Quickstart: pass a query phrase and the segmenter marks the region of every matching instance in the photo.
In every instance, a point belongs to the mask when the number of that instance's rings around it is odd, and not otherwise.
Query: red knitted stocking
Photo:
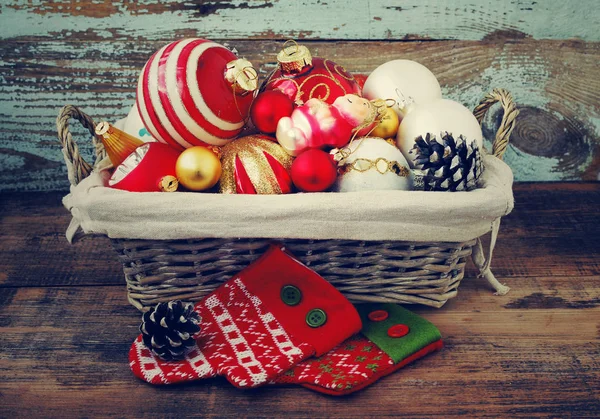
[[[265,255],[224,284],[197,304],[195,309],[201,316],[201,330],[196,340],[196,347],[181,361],[163,361],[154,356],[144,344],[140,335],[133,344],[130,351],[130,367],[137,377],[154,384],[166,384],[212,377],[216,375],[223,375],[236,387],[255,387],[272,380],[278,375],[310,356],[323,354],[359,330],[361,326],[360,318],[352,305],[330,284],[314,272],[277,247],[272,246]]]

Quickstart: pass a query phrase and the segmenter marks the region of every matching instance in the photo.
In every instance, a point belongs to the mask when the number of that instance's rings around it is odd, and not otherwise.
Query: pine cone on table
[[[195,344],[194,336],[200,331],[200,316],[194,309],[194,305],[190,303],[183,303],[180,301],[169,301],[171,302],[160,303],[155,307],[143,314],[140,329],[145,345],[157,356],[166,361],[182,359],[185,355]]]
[[[475,141],[469,143],[461,134],[456,141],[452,134],[445,132],[442,136],[441,140],[437,140],[435,136],[428,133],[425,137],[420,136],[416,139],[414,147],[408,152],[414,156],[415,168],[424,172],[423,187],[425,191],[468,191],[476,188],[478,180],[484,169],[481,157],[481,152]]]

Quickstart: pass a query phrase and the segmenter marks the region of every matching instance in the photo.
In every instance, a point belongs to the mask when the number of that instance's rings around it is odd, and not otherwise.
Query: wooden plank
[[[3,24],[0,30],[0,39],[15,38],[60,39],[77,40],[83,38],[126,40],[138,39],[165,40],[174,36],[196,36],[229,39],[282,39],[289,38],[367,40],[390,39],[443,39],[480,40],[498,32],[509,33],[514,37],[532,37],[538,39],[562,39],[575,37],[591,41],[600,40],[597,30],[599,23],[597,13],[589,13],[597,8],[595,0],[579,0],[576,5],[558,0],[503,2],[488,0],[458,0],[448,3],[431,0],[397,2],[369,0],[331,0],[324,2],[317,0],[302,0],[291,3],[269,0],[236,0],[173,2],[150,0],[141,2],[89,1],[72,2],[65,0],[46,2],[39,0],[13,0],[2,5]]]
[[[485,42],[348,42],[340,43],[318,42],[309,45],[315,55],[329,57],[356,73],[368,73],[381,63],[400,58],[417,60],[429,67],[438,76],[445,95],[473,108],[485,93],[498,86],[511,90],[522,111],[505,159],[513,169],[516,181],[598,179],[600,167],[600,86],[599,79],[600,43],[586,43],[575,41],[546,41],[493,39]],[[78,42],[4,42],[0,47],[0,127],[0,190],[65,190],[68,184],[62,155],[57,144],[54,123],[59,107],[68,103],[75,104],[97,119],[116,120],[125,117],[134,100],[137,76],[145,61],[163,42],[98,42],[84,39]],[[228,43],[250,59],[264,76],[273,68],[275,55],[282,43],[270,41],[237,41]],[[485,136],[492,138],[499,121],[499,110],[494,109],[484,125]],[[74,127],[75,137],[81,139],[84,156],[91,161],[90,137],[79,127]]]
[[[2,195],[0,205],[0,286],[36,286],[43,284],[48,286],[65,285],[78,285],[125,284],[122,267],[118,261],[108,239],[104,237],[87,237],[79,241],[77,245],[69,245],[64,235],[70,221],[70,215],[61,203],[62,193],[29,193],[25,194]]]
[[[121,289],[114,287],[71,287],[67,288],[16,288],[0,290],[0,329],[3,339],[0,349],[0,370],[4,378],[0,383],[3,402],[0,409],[3,416],[32,414],[46,417],[123,415],[142,416],[150,412],[156,416],[167,415],[177,409],[178,415],[211,417],[260,416],[267,412],[274,417],[289,416],[381,417],[400,413],[407,417],[442,415],[446,417],[595,416],[600,408],[600,348],[598,332],[600,325],[600,309],[597,305],[584,307],[541,307],[536,303],[527,303],[518,307],[503,307],[490,300],[473,306],[472,289],[467,289],[461,300],[440,310],[421,308],[416,311],[437,325],[446,341],[444,349],[384,379],[363,391],[342,399],[327,397],[294,387],[264,388],[251,391],[238,391],[221,379],[208,380],[190,385],[156,388],[136,380],[129,370],[127,356],[129,346],[137,334],[140,315],[126,301]],[[587,283],[589,292],[597,296],[600,282]],[[568,304],[577,297],[564,295]],[[523,294],[537,291],[529,287]]]

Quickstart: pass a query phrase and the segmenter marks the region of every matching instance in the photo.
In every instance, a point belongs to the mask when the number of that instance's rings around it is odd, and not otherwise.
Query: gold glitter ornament
[[[222,171],[221,163],[217,154],[207,147],[199,146],[194,146],[183,151],[177,160],[176,165],[176,173],[179,183],[189,190],[196,191],[202,191],[210,188],[217,184],[221,175]]]
[[[292,159],[273,138],[261,135],[250,135],[236,140],[221,148],[221,160],[223,171],[220,182],[220,192],[231,194],[275,194],[290,193],[292,185],[290,174]]]

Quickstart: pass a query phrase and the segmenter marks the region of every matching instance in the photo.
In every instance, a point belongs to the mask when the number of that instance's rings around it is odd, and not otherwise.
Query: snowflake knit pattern
[[[443,345],[439,330],[432,324],[423,318],[395,304],[361,304],[356,306],[362,320],[363,326],[361,333],[353,336],[321,357],[305,360],[275,379],[274,384],[299,384],[312,390],[332,395],[345,395],[361,389],[367,386],[431,352],[441,349]]]
[[[333,350],[323,356],[305,361],[276,379],[278,384],[303,382],[312,383],[323,388],[339,392],[350,390],[369,379],[378,372],[393,366],[394,362],[387,354],[362,335],[358,334],[350,338]]]
[[[276,247],[272,247],[264,256],[198,303],[195,308],[201,317],[201,330],[196,339],[196,346],[182,361],[164,361],[154,356],[138,336],[130,349],[130,366],[135,375],[151,384],[169,384],[223,375],[235,386],[243,388],[255,387],[264,384],[313,354],[325,352],[359,330],[361,325],[359,316],[350,303],[329,284],[315,273]],[[272,297],[283,287],[291,284],[304,291],[302,304],[291,307]],[[318,330],[304,324],[305,313],[316,305],[326,311],[329,317],[326,324]],[[323,337],[330,341],[324,346]],[[339,331],[341,321],[345,324]]]

